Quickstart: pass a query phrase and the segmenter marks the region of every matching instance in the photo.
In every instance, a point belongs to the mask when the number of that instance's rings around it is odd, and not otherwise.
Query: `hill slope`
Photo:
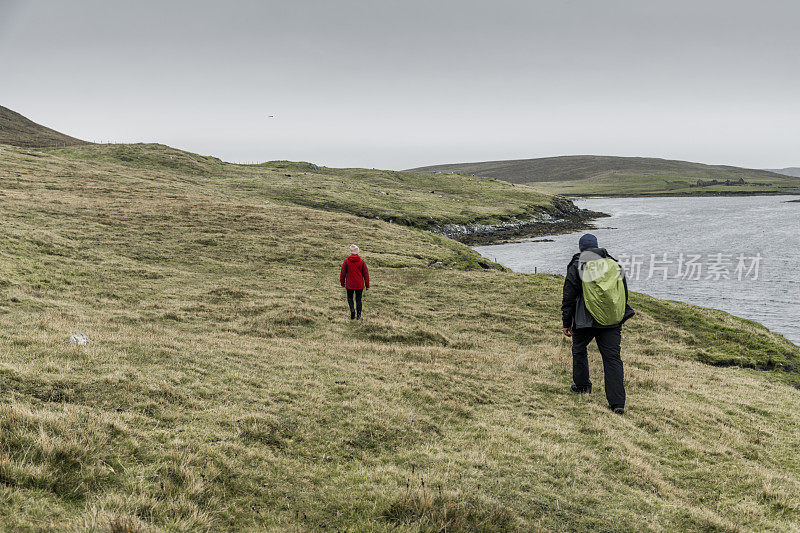
[[[741,194],[791,192],[800,191],[800,180],[769,171],[653,158],[640,158],[585,155],[516,160],[439,165],[410,169],[414,172],[452,172],[492,177],[520,184],[527,184],[549,193],[580,195],[699,194]],[[705,182],[698,187],[698,180]],[[735,182],[728,186],[727,181]]]
[[[342,212],[295,204],[277,167],[216,173],[193,167],[218,165],[213,159],[134,147],[137,160],[123,161],[113,147],[92,147],[92,153],[11,149],[0,152],[0,478],[0,529],[151,531],[291,530],[418,531],[586,530],[791,530],[800,527],[799,391],[789,383],[797,380],[798,348],[756,324],[715,311],[633,295],[639,315],[627,326],[624,346],[630,411],[622,418],[605,410],[598,354],[591,355],[596,394],[570,396],[570,346],[559,334],[560,276],[519,274],[480,267],[481,256],[459,243],[412,228]],[[347,321],[337,270],[350,242],[361,244],[373,278],[363,322]],[[343,205],[355,205],[362,190],[358,171],[339,173]],[[94,340],[87,348],[68,347],[66,337],[82,330]],[[782,369],[770,373],[725,365]]]
[[[428,228],[450,224],[482,224],[495,225],[514,220],[545,220],[548,227],[553,220],[582,221],[592,212],[581,212],[568,200],[545,195],[525,186],[518,186],[489,178],[479,178],[466,176],[359,169],[333,169],[302,162],[274,161],[256,165],[242,165],[225,163],[216,158],[197,155],[156,144],[131,145],[91,145],[55,150],[56,154],[87,162],[106,162],[125,166],[127,173],[147,172],[165,179],[203,179],[212,178],[220,184],[228,185],[228,194],[250,198],[259,194],[281,203],[353,214],[368,218],[379,219],[419,228]]]
[[[0,105],[0,145],[4,144],[23,147],[42,147],[65,146],[81,144],[86,144],[86,142],[61,133],[36,123],[17,113]]]
[[[800,167],[787,167],[789,168],[775,169],[768,169],[769,171],[790,176],[796,177],[800,177]]]

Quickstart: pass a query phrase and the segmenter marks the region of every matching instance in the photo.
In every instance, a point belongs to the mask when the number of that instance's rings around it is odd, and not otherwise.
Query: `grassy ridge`
[[[526,184],[548,194],[559,194],[579,196],[596,195],[626,196],[655,195],[776,194],[800,194],[800,179],[771,171],[652,158],[599,156],[564,156],[534,159],[436,165],[411,170],[426,172],[453,172],[498,178],[519,184]],[[747,185],[711,185],[696,187],[698,180],[738,181],[741,177]]]
[[[799,349],[756,324],[723,313],[634,295],[639,315],[628,327],[624,344],[630,411],[622,418],[605,411],[597,353],[591,356],[597,393],[578,397],[565,393],[571,381],[569,343],[559,335],[560,276],[509,273],[455,242],[397,224],[290,204],[266,172],[240,181],[211,172],[168,170],[104,160],[6,150],[0,157],[0,528],[113,531],[258,529],[387,531],[546,530],[791,530],[800,527],[799,391],[791,385]],[[364,322],[348,321],[337,269],[350,242],[361,244],[373,278]],[[756,364],[779,362],[771,372],[699,363],[712,348]],[[84,349],[68,347],[66,337],[79,330],[94,340]],[[340,180],[361,180],[347,171]]]
[[[277,161],[254,165],[227,164],[213,157],[206,157],[155,144],[132,145],[96,145],[54,150],[54,154],[74,160],[121,165],[133,173],[147,171],[165,179],[186,180],[187,176],[194,181],[210,179],[227,195],[239,198],[268,198],[283,205],[296,205],[359,215],[419,227],[450,223],[496,223],[511,219],[530,219],[546,213],[560,214],[562,210],[575,209],[570,203],[541,194],[528,187],[517,186],[489,178],[482,178],[361,169],[331,169],[310,164]]]
[[[24,147],[41,147],[86,144],[86,142],[61,133],[36,123],[17,113],[0,105],[0,145],[5,144]]]
[[[776,169],[766,169],[774,172],[790,176],[800,177],[800,167],[786,167],[788,168]]]
[[[730,185],[718,184],[699,187],[695,186],[698,179],[708,180],[719,179],[711,176],[698,178],[696,174],[660,174],[656,176],[620,172],[608,174],[587,180],[564,182],[541,182],[533,184],[537,190],[549,194],[561,194],[571,196],[698,196],[735,195],[800,194],[800,179],[788,177],[784,178],[748,178],[745,185]]]

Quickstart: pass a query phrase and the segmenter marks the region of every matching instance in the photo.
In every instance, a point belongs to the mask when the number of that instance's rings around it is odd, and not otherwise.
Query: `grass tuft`
[[[463,532],[489,532],[514,530],[519,527],[514,513],[496,502],[488,501],[484,498],[474,496],[451,490],[443,491],[441,486],[432,489],[424,487],[424,479],[408,480],[409,489],[390,503],[381,515],[384,520],[399,527],[410,527],[423,532],[440,532],[444,531]]]

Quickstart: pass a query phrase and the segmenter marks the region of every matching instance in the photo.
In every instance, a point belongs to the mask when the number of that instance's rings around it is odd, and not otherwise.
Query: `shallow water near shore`
[[[799,198],[782,196],[754,197],[644,198],[597,198],[578,200],[574,203],[580,207],[610,214],[609,218],[598,219],[590,232],[597,236],[600,244],[622,263],[628,275],[630,289],[664,299],[677,300],[723,310],[735,315],[756,321],[783,335],[796,344],[800,344],[800,203],[790,201]],[[479,253],[518,272],[542,272],[563,274],[570,259],[577,250],[577,240],[585,231],[549,237],[554,242],[543,242],[539,239],[513,243],[475,247]]]

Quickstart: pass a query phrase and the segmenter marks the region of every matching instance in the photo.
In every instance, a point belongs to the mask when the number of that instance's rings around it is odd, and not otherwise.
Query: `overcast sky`
[[[212,1],[0,0],[0,104],[56,129],[91,141],[156,141],[233,161],[306,160],[332,166],[354,166],[398,169],[438,163],[580,154],[651,156],[756,167],[798,166],[800,129],[800,2],[760,0],[551,0],[360,0]]]

